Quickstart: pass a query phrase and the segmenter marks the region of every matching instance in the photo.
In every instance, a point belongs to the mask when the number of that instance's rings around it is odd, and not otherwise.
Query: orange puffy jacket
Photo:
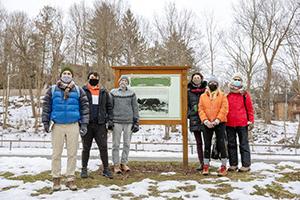
[[[201,95],[198,106],[198,110],[199,116],[202,122],[206,121],[204,120],[214,121],[215,119],[219,119],[221,123],[222,122],[227,122],[228,106],[228,102],[225,94],[219,90],[215,91],[217,92],[212,93],[208,90],[207,89],[205,93]]]

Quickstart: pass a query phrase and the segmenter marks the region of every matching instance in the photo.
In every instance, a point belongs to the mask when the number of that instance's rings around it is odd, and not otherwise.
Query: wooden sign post
[[[151,125],[181,125],[182,128],[183,162],[184,169],[188,167],[188,143],[187,120],[187,71],[189,67],[185,66],[112,66],[115,73],[115,79],[114,83],[115,87],[118,87],[118,80],[123,75],[130,77],[130,86],[136,93],[140,109],[140,124]]]

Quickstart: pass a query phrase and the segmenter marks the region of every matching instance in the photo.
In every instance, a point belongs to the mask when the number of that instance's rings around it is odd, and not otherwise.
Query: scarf
[[[245,89],[244,86],[237,87],[235,86],[231,83],[229,86],[230,88],[230,92],[233,93],[239,93],[244,94],[245,93]]]
[[[57,84],[58,87],[64,91],[64,99],[67,99],[69,96],[69,92],[75,87],[75,83],[76,82],[72,81],[69,83],[65,83],[61,80],[58,80],[56,84]]]
[[[192,82],[189,83],[189,88],[191,92],[197,94],[204,93],[206,89],[205,85],[202,83],[198,85],[197,85]]]

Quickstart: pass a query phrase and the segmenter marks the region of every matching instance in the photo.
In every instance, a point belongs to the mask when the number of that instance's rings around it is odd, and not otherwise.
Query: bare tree
[[[71,6],[69,11],[70,15],[70,20],[71,22],[69,26],[70,30],[68,34],[69,39],[70,38],[71,42],[71,46],[70,50],[72,51],[72,59],[71,63],[76,64],[85,64],[88,62],[87,41],[86,35],[87,31],[87,25],[90,15],[89,17],[89,12],[85,5],[84,1],[80,2],[82,3],[76,3]]]
[[[205,16],[205,38],[207,39],[209,63],[209,68],[211,69],[211,73],[213,76],[215,69],[216,59],[218,52],[217,50],[223,36],[224,35],[222,31],[220,30],[219,29],[218,25],[215,20],[214,15],[213,13],[209,13],[211,14]]]
[[[255,29],[255,36],[260,45],[266,69],[266,77],[264,86],[263,97],[264,117],[265,123],[270,123],[272,115],[271,112],[271,89],[272,73],[275,59],[278,55],[279,50],[283,43],[290,35],[297,26],[300,21],[294,17],[298,14],[300,4],[293,0],[287,1],[279,0],[275,0],[265,1],[261,0],[257,2],[257,19]]]
[[[254,0],[250,3],[245,0],[240,0],[239,4],[234,8],[234,13],[236,13],[232,31],[231,31],[227,41],[224,46],[231,61],[230,65],[233,71],[229,73],[240,72],[245,75],[247,83],[247,90],[249,91],[252,84],[252,80],[254,75],[259,71],[261,67],[260,63],[261,53],[258,42],[255,37],[255,29],[257,17],[257,11],[256,5]]]
[[[288,38],[287,43],[284,47],[284,51],[281,56],[280,58],[280,62],[285,66],[285,74],[287,74],[292,84],[291,88],[296,95],[300,95],[300,44],[300,30],[299,25],[295,30],[294,35],[293,33],[292,37]],[[300,123],[299,121],[298,130],[295,139],[295,144],[299,144],[300,134]]]
[[[12,44],[14,52],[16,63],[18,74],[25,85],[28,87],[30,96],[32,110],[33,116],[35,119],[37,125],[38,118],[37,113],[35,107],[35,100],[33,92],[35,80],[38,75],[36,70],[37,70],[36,60],[40,58],[36,51],[34,43],[33,35],[33,31],[32,29],[33,25],[25,14],[21,12],[15,12],[10,15],[7,24],[7,29],[12,38]]]

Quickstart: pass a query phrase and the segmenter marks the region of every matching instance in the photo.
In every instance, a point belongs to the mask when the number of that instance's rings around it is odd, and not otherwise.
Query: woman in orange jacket
[[[227,156],[225,144],[225,122],[227,121],[226,117],[228,112],[228,103],[227,99],[225,95],[219,88],[219,84],[218,80],[215,76],[211,76],[211,77],[208,81],[208,87],[205,93],[201,95],[198,108],[198,112],[201,120],[204,124],[205,130],[203,135],[204,137],[205,148],[204,153],[204,164],[202,174],[207,176],[209,172],[209,164],[211,153],[211,144],[213,134],[215,131],[217,143],[217,147],[221,154],[221,160],[222,164],[218,172],[218,176],[223,176],[227,175],[226,162],[227,164]]]

